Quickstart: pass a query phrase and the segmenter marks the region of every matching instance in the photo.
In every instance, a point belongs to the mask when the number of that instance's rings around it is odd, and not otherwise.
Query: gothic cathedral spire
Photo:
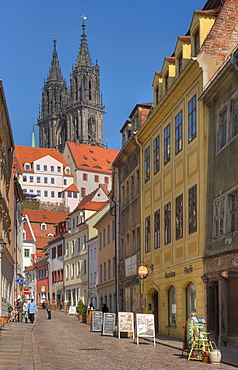
[[[83,20],[81,38],[78,56],[70,77],[70,91],[68,94],[66,84],[63,78],[59,64],[58,55],[56,48],[56,39],[54,39],[54,49],[52,55],[51,66],[47,80],[43,87],[42,100],[41,116],[38,120],[40,132],[40,147],[57,147],[62,151],[66,141],[77,141],[84,144],[103,146],[103,120],[104,108],[101,104],[100,97],[100,71],[97,63],[93,66],[90,57],[85,30],[85,24]]]

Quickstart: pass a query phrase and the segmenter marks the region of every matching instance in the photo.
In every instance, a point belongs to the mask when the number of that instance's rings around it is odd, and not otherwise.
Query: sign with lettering
[[[92,318],[91,331],[101,331],[102,329],[102,320],[103,316],[101,311],[92,311]]]
[[[132,332],[133,334],[133,339],[134,337],[134,316],[132,312],[119,312],[118,315],[118,336],[120,339],[120,332]]]
[[[193,266],[191,265],[188,266],[190,267],[184,267],[184,273],[186,274],[194,272],[193,271]]]
[[[234,277],[238,277],[238,271],[223,271],[221,274],[222,277],[225,278]]]
[[[74,314],[72,315],[76,314],[76,306],[70,306],[69,309],[69,314]]]
[[[154,339],[154,346],[155,344],[155,334],[154,315],[152,314],[136,314],[136,324],[137,340],[137,344],[139,344],[139,337],[153,337]]]
[[[143,265],[139,267],[138,270],[138,274],[140,279],[145,279],[148,275],[148,270],[146,266]]]
[[[103,322],[103,330],[102,334],[105,335],[109,335],[113,336],[114,335],[115,327],[115,313],[104,313]]]
[[[175,277],[176,273],[175,275],[175,272],[169,272],[167,273],[166,271],[164,278],[165,276],[165,279],[173,277]]]
[[[137,274],[137,257],[138,256],[134,255],[126,259],[125,260],[125,276],[127,277],[132,276]]]

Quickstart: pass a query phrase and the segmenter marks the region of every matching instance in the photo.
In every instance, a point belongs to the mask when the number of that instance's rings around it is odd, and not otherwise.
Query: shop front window
[[[192,316],[196,316],[196,288],[194,284],[193,283],[189,283],[186,289],[186,318],[188,318]]]
[[[170,326],[172,326],[176,325],[176,291],[174,287],[175,286],[171,286],[168,292],[168,325]]]

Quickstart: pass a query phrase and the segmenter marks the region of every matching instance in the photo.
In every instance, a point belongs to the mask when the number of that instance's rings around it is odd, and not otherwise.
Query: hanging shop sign
[[[141,265],[138,269],[138,274],[140,279],[145,279],[148,275],[148,271],[147,267],[142,265],[142,267]]]
[[[45,292],[45,286],[41,286],[41,292]]]
[[[234,277],[238,277],[238,271],[223,271],[221,274],[222,277],[225,278]]]

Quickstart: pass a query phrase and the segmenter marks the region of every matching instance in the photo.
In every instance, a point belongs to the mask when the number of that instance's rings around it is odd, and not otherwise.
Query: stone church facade
[[[62,75],[56,48],[56,39],[54,39],[54,47],[52,55],[51,65],[48,76],[43,88],[42,95],[41,113],[38,119],[40,142],[40,147],[51,148],[56,147],[62,152],[66,141],[76,141],[80,143],[99,146],[103,146],[103,120],[104,108],[101,103],[100,84],[100,70],[98,64],[93,65],[90,57],[85,30],[85,25],[83,21],[81,39],[79,51],[76,63],[72,70],[69,90]]]

